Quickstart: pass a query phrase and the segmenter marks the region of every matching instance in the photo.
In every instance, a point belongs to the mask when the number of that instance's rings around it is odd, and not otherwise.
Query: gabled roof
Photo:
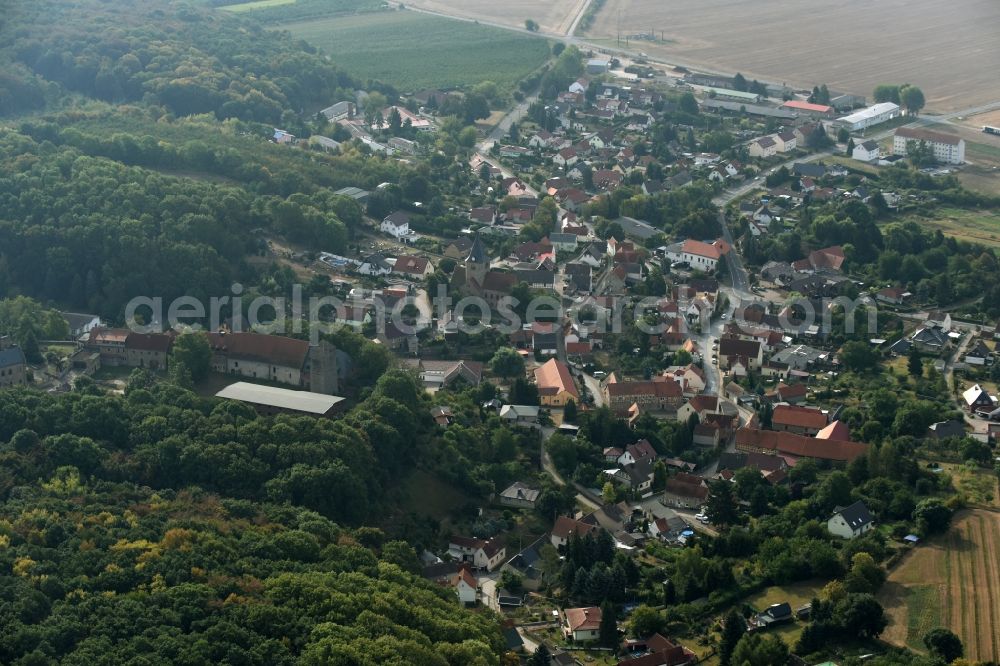
[[[761,349],[761,345],[759,341],[746,341],[733,338],[722,338],[719,344],[719,356],[724,357],[738,356],[750,358],[757,358]]]
[[[908,140],[923,141],[930,143],[939,143],[949,145],[958,145],[962,140],[960,136],[918,128],[914,128],[900,127],[895,131],[895,135]]]
[[[992,399],[987,391],[978,384],[976,384],[963,392],[963,398],[967,406],[986,404],[992,404]]]
[[[383,221],[388,222],[397,226],[401,226],[410,222],[412,217],[406,212],[401,210],[397,210],[387,216]]]
[[[422,276],[427,270],[429,262],[427,258],[415,256],[400,256],[393,267],[395,272]]]
[[[683,392],[679,384],[674,381],[637,381],[635,382],[624,382],[608,383],[606,387],[609,397],[651,395],[659,397],[681,397]]]
[[[715,395],[700,394],[693,397],[687,402],[695,412],[699,414],[704,411],[715,411],[719,406],[719,397]]]
[[[788,432],[770,431],[744,427],[736,432],[736,448],[741,449],[757,450],[785,455],[843,462],[848,462],[866,453],[868,445],[847,441],[821,440]]]
[[[576,608],[566,609],[565,613],[567,625],[570,631],[576,631],[597,630],[600,626],[602,615],[600,607],[587,607],[585,608]]]
[[[133,332],[128,337],[126,341],[126,349],[132,350],[165,353],[169,351],[173,340],[172,336],[165,334],[142,334]]]
[[[460,581],[464,583],[473,589],[477,588],[478,584],[475,578],[471,573],[468,568],[462,567],[457,575],[456,575],[454,584],[457,586]]]
[[[482,288],[487,291],[492,291],[504,293],[508,293],[518,282],[517,277],[514,273],[492,270],[486,274],[483,283]]]
[[[634,459],[639,460],[645,458],[655,459],[657,455],[656,451],[648,440],[642,439],[626,448],[626,452],[631,455]]]
[[[583,536],[599,528],[592,524],[582,522],[566,516],[559,516],[556,520],[551,531],[552,535],[562,539],[567,539],[574,533],[580,536]]]
[[[848,425],[841,421],[837,420],[831,423],[817,433],[815,439],[824,439],[840,441],[850,441],[850,429]]]
[[[681,250],[685,253],[717,260],[724,254],[723,248],[716,244],[710,244],[700,241],[689,239],[684,241]]]
[[[309,351],[308,341],[278,336],[253,333],[208,333],[209,341],[213,350],[226,354],[231,358],[261,361],[275,365],[298,368],[303,367]]]
[[[772,417],[772,424],[821,430],[827,426],[827,417],[821,410],[811,407],[783,404],[775,406]]]
[[[818,113],[832,113],[834,109],[830,106],[826,105],[810,103],[810,102],[795,100],[791,100],[784,103],[782,107]]]
[[[690,497],[700,499],[705,499],[708,495],[708,488],[704,480],[700,477],[683,472],[679,472],[674,476],[669,478],[666,483],[666,492],[683,497]]]
[[[5,368],[22,365],[26,365],[26,359],[22,350],[18,347],[11,347],[11,348],[0,351],[0,368]]]
[[[557,394],[564,391],[572,395],[575,399],[579,400],[579,394],[567,365],[555,359],[551,359],[535,370],[535,378],[540,394]]]
[[[865,504],[860,500],[847,507],[839,507],[835,508],[834,516],[840,515],[852,530],[856,530],[874,522],[874,519]]]

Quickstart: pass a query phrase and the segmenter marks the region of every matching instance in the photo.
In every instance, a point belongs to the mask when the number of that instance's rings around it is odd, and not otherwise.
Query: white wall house
[[[458,573],[455,580],[455,586],[457,595],[460,603],[465,604],[475,604],[477,591],[477,582],[475,578],[467,569],[463,568]]]
[[[868,140],[859,144],[856,144],[852,152],[853,159],[865,162],[872,162],[878,160],[880,156],[880,152],[878,143],[872,140]]]
[[[714,273],[720,258],[724,255],[724,249],[718,240],[712,244],[689,239],[681,243],[670,246],[667,250],[667,258],[673,262],[686,262],[690,264],[691,268]]]
[[[828,521],[827,526],[830,533],[845,539],[852,539],[862,535],[873,529],[875,523],[873,517],[863,502],[859,501],[847,507],[839,508]]]
[[[403,242],[413,242],[416,238],[416,234],[410,228],[410,216],[406,213],[402,211],[396,211],[384,218],[380,226],[381,231]]]
[[[764,136],[750,143],[749,148],[749,156],[757,158],[765,158],[773,156],[778,152],[778,146],[774,139],[770,136]]]
[[[916,128],[903,128],[896,129],[893,142],[893,154],[907,156],[909,144],[923,142],[931,151],[936,161],[945,164],[960,164],[965,162],[965,141],[956,135]]]

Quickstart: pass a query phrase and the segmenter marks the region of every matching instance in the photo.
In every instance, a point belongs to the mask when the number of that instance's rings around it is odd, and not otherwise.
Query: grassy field
[[[938,626],[949,628],[962,638],[967,657],[976,660],[996,660],[1000,657],[1000,513],[977,509],[961,513],[947,534],[913,550],[890,574],[887,582],[879,596],[891,619],[891,624],[882,638],[894,644],[923,651],[922,637],[928,631]]]
[[[943,207],[921,215],[913,214],[906,219],[914,221],[925,229],[935,230],[940,229],[944,234],[962,240],[979,243],[994,247],[1000,247],[1000,211],[977,210],[970,210],[948,207]]]
[[[991,508],[1000,508],[1000,498],[997,491],[997,476],[993,471],[977,467],[948,463],[941,463],[941,467],[951,476],[956,489],[966,495],[970,505]]]
[[[382,80],[408,93],[426,88],[458,88],[489,80],[508,90],[549,58],[550,48],[545,39],[475,24],[405,11],[398,11],[329,18],[286,24],[282,27],[326,52],[340,65],[355,76]]]
[[[747,76],[803,88],[826,82],[831,89],[870,96],[876,84],[910,82],[922,86],[929,110],[957,110],[1000,99],[1000,49],[983,47],[996,41],[996,26],[1000,17],[1000,5],[993,0],[886,0],[882,2],[822,0],[808,4],[808,12],[796,0],[765,0],[740,3],[722,0],[608,0],[585,35],[604,39],[652,32],[655,40],[630,39],[630,47],[674,63],[724,72],[740,71]]]

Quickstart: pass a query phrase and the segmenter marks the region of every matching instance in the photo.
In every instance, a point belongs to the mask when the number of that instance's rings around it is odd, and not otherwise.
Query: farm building
[[[841,126],[851,131],[859,131],[888,121],[900,115],[900,107],[893,103],[886,102],[877,104],[840,118],[836,122]]]
[[[797,100],[790,100],[781,105],[784,108],[814,116],[823,116],[828,117],[833,115],[835,111],[833,107],[828,105],[816,104],[805,101]]]
[[[218,392],[215,396],[249,404],[262,414],[277,414],[281,413],[327,417],[334,415],[344,407],[345,398],[306,391],[300,391],[241,382],[236,382]]]
[[[793,120],[798,117],[798,114],[792,110],[754,104],[749,104],[718,99],[704,99],[699,105],[704,109],[711,109],[721,111],[727,111],[737,113],[744,113],[750,115],[787,120]]]
[[[908,147],[911,142],[923,143],[931,150],[936,161],[945,164],[962,164],[965,160],[965,141],[956,135],[917,128],[908,128],[904,127],[896,130],[893,142],[893,154],[904,156],[908,155]]]
[[[866,106],[866,98],[862,96],[847,94],[833,96],[830,100],[830,105],[839,111],[850,111],[858,107]]]
[[[610,67],[610,61],[599,58],[589,59],[586,65],[587,73],[593,75],[599,75],[607,72]]]
[[[728,100],[753,104],[760,103],[760,95],[755,93],[745,92],[723,88],[709,87],[704,87],[705,93],[709,96],[718,99]]]

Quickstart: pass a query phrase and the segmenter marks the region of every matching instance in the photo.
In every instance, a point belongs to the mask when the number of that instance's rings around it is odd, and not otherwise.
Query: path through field
[[[922,637],[928,631],[938,626],[949,628],[962,638],[967,657],[977,660],[1000,660],[1000,534],[1000,512],[986,509],[975,509],[962,512],[946,535],[916,548],[891,572],[880,597],[892,622],[883,637],[891,643],[923,651]]]

